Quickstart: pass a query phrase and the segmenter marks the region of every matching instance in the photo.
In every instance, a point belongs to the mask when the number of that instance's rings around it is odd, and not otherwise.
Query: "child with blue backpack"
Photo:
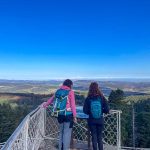
[[[98,150],[96,149],[103,150],[102,135],[104,121],[103,120],[103,113],[109,113],[109,110],[107,101],[103,95],[99,88],[98,83],[94,82],[92,82],[89,88],[88,95],[86,99],[84,104],[83,111],[85,114],[89,115],[88,121],[88,125],[91,133],[92,139],[93,150]]]
[[[77,121],[76,116],[76,112],[75,97],[73,89],[72,91],[73,82],[70,80],[68,79],[64,81],[62,86],[58,89],[52,97],[45,103],[43,105],[45,108],[49,106],[50,105],[52,105],[52,114],[57,117],[60,126],[59,143],[59,150],[69,150],[71,137],[72,130],[73,126],[73,122],[75,122]]]

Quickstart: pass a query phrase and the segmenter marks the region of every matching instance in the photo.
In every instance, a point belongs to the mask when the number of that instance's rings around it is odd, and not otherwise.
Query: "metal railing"
[[[56,118],[52,117],[51,116],[48,108],[46,111],[46,109],[39,107],[33,111],[25,117],[25,118],[17,128],[15,131],[5,144],[2,149],[3,150],[43,150],[41,149],[47,150],[51,149],[53,150],[58,149],[59,131],[59,125]],[[121,149],[121,144],[120,115],[120,111],[113,110],[110,114],[104,116],[104,129],[103,136],[104,148],[108,150],[111,149],[111,150],[115,149],[117,150]],[[91,137],[88,130],[87,121],[86,122],[87,116],[82,115],[81,109],[77,110],[77,114],[78,122],[74,125],[73,129],[71,145],[73,147],[82,147],[86,148],[87,147],[89,148],[91,144]]]
[[[4,143],[0,143],[0,150],[1,150],[5,143],[4,141]]]
[[[128,147],[121,147],[122,150],[150,150],[150,148],[140,148]]]
[[[44,136],[44,119],[43,121],[44,115],[44,109],[42,109],[39,107],[33,111],[29,114],[27,115],[14,132],[5,144],[2,149],[3,150],[25,150],[34,149],[39,147],[42,140],[42,137],[41,132]]]

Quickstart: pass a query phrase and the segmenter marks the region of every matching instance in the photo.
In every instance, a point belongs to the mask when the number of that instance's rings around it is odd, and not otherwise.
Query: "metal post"
[[[134,107],[134,103],[132,103],[132,123],[133,137],[132,141],[133,139],[133,148],[135,148],[135,114]]]
[[[27,150],[28,144],[28,134],[29,122],[29,118],[28,116],[25,126],[25,130],[24,128],[25,132],[24,130],[25,134],[25,145],[24,150]]]
[[[43,121],[44,125],[44,133],[43,133],[45,137],[46,133],[46,118],[47,120],[46,115],[46,109],[43,110],[44,112],[43,111],[44,115],[44,123]]]
[[[121,112],[119,110],[118,115],[118,127],[119,125],[118,130],[118,135],[119,133],[118,138],[118,150],[122,149],[121,148],[121,117],[120,119],[121,115]]]

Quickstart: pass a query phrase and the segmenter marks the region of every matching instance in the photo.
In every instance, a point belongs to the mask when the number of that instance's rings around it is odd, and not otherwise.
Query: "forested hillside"
[[[121,134],[122,144],[123,146],[134,147],[150,148],[150,130],[147,129],[150,129],[150,95],[136,96],[129,96],[127,97],[125,96],[123,91],[121,90],[114,90],[116,91],[112,91],[108,99],[109,99],[109,104],[111,109],[115,109],[120,110],[122,111],[121,116]]]
[[[23,119],[26,115],[34,109],[44,101],[45,101],[52,95],[38,95],[34,94],[18,93],[0,93],[0,143],[4,142],[9,138],[12,133]]]

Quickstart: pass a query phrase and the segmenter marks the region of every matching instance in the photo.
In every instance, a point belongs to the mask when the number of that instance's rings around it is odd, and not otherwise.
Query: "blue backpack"
[[[90,104],[91,106],[90,105],[91,114],[94,119],[98,119],[101,118],[102,114],[102,103],[101,98],[96,98],[98,99],[92,99]]]
[[[73,113],[71,111],[67,111],[66,106],[67,103],[70,90],[58,89],[55,94],[54,100],[53,102],[51,115],[57,117],[59,116],[57,115],[65,115],[65,116]]]

